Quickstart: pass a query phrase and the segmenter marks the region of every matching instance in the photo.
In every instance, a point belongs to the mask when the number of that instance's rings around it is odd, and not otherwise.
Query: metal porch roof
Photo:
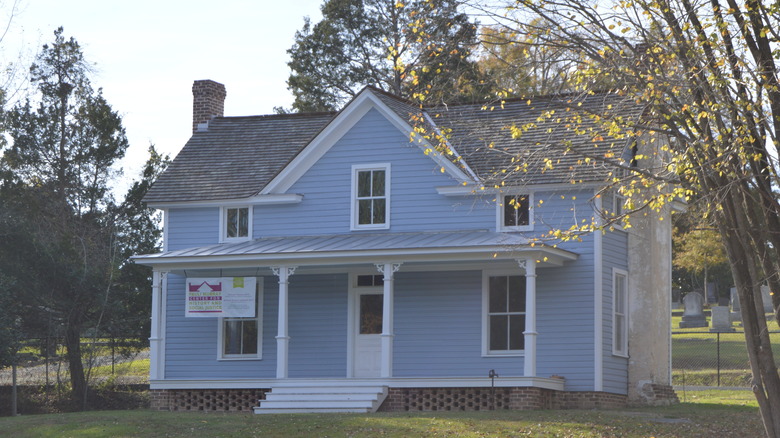
[[[576,253],[537,243],[532,245],[527,238],[515,234],[484,231],[461,231],[457,232],[385,233],[360,233],[329,235],[280,237],[267,237],[239,243],[226,243],[131,257],[136,263],[153,266],[166,266],[172,268],[188,268],[265,266],[288,264],[312,266],[383,262],[436,262],[525,258],[535,258],[543,265],[559,265],[578,258]]]

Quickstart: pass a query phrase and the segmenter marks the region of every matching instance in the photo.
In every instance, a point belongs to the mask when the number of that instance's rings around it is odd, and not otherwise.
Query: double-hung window
[[[484,349],[486,354],[512,354],[521,353],[524,349],[524,335],[526,315],[526,285],[525,276],[519,275],[488,276],[485,300],[486,310],[485,318],[486,326],[485,341],[486,345]]]
[[[621,356],[628,356],[628,281],[628,276],[626,271],[615,269],[613,271],[613,354]]]
[[[219,351],[218,358],[224,360],[239,359],[261,359],[262,345],[262,281],[258,281],[256,295],[256,309],[254,317],[247,317],[237,318],[231,317],[219,318]]]
[[[531,231],[533,228],[533,205],[532,194],[527,193],[523,194],[499,194],[497,199],[498,209],[498,229],[502,231]]]
[[[371,165],[353,166],[352,185],[352,209],[351,229],[389,229],[389,223],[390,165],[386,164]]]
[[[242,240],[247,240],[251,237],[252,212],[252,208],[247,206],[240,207],[223,207],[221,215],[221,241]]]

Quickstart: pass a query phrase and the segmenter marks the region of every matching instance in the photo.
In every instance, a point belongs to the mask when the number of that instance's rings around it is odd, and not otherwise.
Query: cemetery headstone
[[[731,324],[729,308],[726,306],[715,306],[711,308],[711,314],[712,328],[709,330],[712,332],[735,332],[735,330]]]
[[[689,292],[683,299],[684,311],[681,322],[679,324],[680,329],[681,328],[708,327],[708,323],[703,312],[704,297],[700,293],[694,292]]]
[[[772,303],[772,299],[769,287],[766,285],[761,286],[762,299],[764,307],[764,313],[774,313]]]

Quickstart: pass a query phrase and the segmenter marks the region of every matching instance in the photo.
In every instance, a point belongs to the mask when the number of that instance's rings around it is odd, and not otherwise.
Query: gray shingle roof
[[[425,109],[436,127],[447,133],[449,142],[485,185],[503,184],[512,185],[558,183],[577,181],[605,181],[608,166],[598,160],[584,162],[583,158],[602,156],[609,151],[619,158],[629,145],[627,139],[609,137],[590,115],[595,114],[610,117],[621,117],[623,121],[636,122],[643,113],[643,107],[632,100],[613,94],[598,94],[586,96],[554,96],[509,100],[501,106],[486,108],[481,104],[457,105]],[[319,113],[240,117],[219,117],[211,120],[208,131],[195,133],[169,167],[160,177],[145,197],[145,202],[156,203],[246,198],[255,195],[281,171],[336,115]],[[413,126],[420,121],[410,120],[421,112],[419,107],[382,91],[370,88],[362,92],[371,92],[390,109]],[[433,126],[423,121],[424,128],[431,133]],[[522,134],[513,136],[513,128],[521,128]]]
[[[556,96],[508,100],[502,105],[487,107],[483,105],[459,105],[427,110],[437,125],[448,132],[449,142],[485,185],[504,184],[511,185],[578,182],[583,181],[605,181],[607,169],[613,167],[597,159],[586,163],[584,158],[603,158],[608,151],[616,157],[622,156],[630,139],[610,137],[592,115],[597,114],[611,118],[619,115],[623,122],[637,122],[644,109],[635,103],[615,94],[600,94],[582,97]]]
[[[190,139],[168,168],[157,180],[144,199],[148,203],[244,198],[257,194],[316,134],[332,120],[333,114],[318,113],[239,117],[218,117],[211,120],[207,131],[194,133]]]

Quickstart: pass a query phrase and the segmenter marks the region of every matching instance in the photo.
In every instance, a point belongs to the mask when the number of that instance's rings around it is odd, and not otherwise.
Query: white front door
[[[352,327],[354,331],[353,372],[354,377],[372,378],[380,376],[381,366],[381,341],[383,306],[383,296],[381,288],[372,287],[370,288],[357,288],[354,297],[355,301]]]

